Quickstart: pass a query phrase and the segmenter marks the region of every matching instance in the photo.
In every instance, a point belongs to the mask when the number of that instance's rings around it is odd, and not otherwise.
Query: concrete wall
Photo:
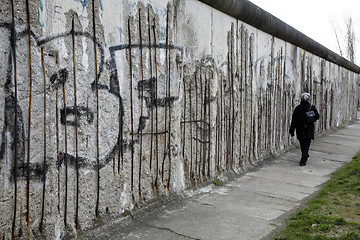
[[[302,91],[309,91],[321,116],[316,128],[318,133],[346,124],[355,118],[359,75],[258,30],[195,0],[95,1],[94,9],[92,1],[73,0],[55,1],[46,0],[26,1],[13,1],[14,15],[11,0],[6,0],[0,6],[0,134],[0,238],[45,236],[50,239],[59,239],[68,234],[76,234],[76,229],[82,230],[92,227],[97,219],[118,216],[149,200],[174,193],[210,180],[229,171],[241,172],[272,154],[278,154],[295,142],[288,134],[292,111],[299,101]]]

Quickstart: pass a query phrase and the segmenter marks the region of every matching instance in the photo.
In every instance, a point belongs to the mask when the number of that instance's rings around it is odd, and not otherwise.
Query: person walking
[[[308,123],[307,116],[306,112],[312,111],[316,114],[313,117],[315,121],[319,119],[319,114],[315,106],[310,103],[311,98],[309,93],[301,93],[301,101],[299,105],[295,109],[292,115],[292,119],[290,127],[289,132],[293,138],[295,130],[296,128],[296,136],[300,143],[302,156],[301,154],[300,166],[306,166],[306,164],[309,154],[308,154],[311,142],[314,138],[314,133],[315,127],[313,122]]]

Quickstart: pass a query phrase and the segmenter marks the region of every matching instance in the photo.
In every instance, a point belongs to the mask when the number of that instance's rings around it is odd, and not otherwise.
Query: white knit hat
[[[307,92],[301,94],[301,100],[303,101],[307,101],[311,98],[309,93],[305,93]]]

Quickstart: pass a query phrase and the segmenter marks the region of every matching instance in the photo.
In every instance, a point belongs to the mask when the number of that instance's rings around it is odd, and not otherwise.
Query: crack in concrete
[[[343,143],[339,143],[327,141],[322,141],[324,142],[318,142],[321,143],[330,144],[335,145],[340,147],[347,146],[352,147],[352,145],[350,144]],[[344,142],[343,140],[342,142]]]
[[[157,229],[162,230],[166,230],[179,236],[184,237],[189,239],[198,240],[202,240],[199,238],[193,238],[193,237],[182,234],[175,231],[166,227],[160,227],[149,225],[147,224],[146,226]]]
[[[213,205],[212,204],[199,202],[200,204],[205,206],[209,206],[215,209],[217,208]]]
[[[198,199],[191,199],[193,200],[189,200],[192,201],[194,203],[206,206],[209,206],[215,209],[217,208],[213,205],[209,203],[200,202],[202,201]]]

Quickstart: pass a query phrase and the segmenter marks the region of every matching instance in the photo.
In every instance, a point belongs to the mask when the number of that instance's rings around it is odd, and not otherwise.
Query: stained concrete
[[[317,124],[317,134],[348,123],[356,114],[359,74],[322,58],[295,45],[275,37],[196,0],[50,1],[24,1],[4,0],[0,6],[0,140],[0,238],[33,238],[60,239],[94,227],[100,219],[117,218],[128,212],[138,212],[138,206],[153,200],[167,198],[175,193],[182,194],[185,189],[196,187],[200,193],[206,190],[218,192],[222,188],[202,189],[201,185],[225,174],[242,172],[269,155],[278,155],[294,143],[288,133],[292,111],[298,103],[302,90],[307,88],[321,116]],[[266,166],[259,172],[246,175],[240,180],[224,187],[241,191],[233,196],[235,201],[255,190],[258,196],[296,201],[310,194],[337,165],[332,162],[349,161],[350,146],[357,137],[351,126],[341,132],[333,132],[339,141],[327,140],[314,146],[312,157],[319,156],[322,165],[331,165],[306,172],[310,181],[301,181],[299,186],[288,185],[299,177],[296,173],[287,173],[298,161],[298,149],[273,160],[281,166]],[[259,226],[283,211],[264,213],[259,206],[257,222],[241,217],[241,225],[253,224]],[[146,231],[148,237],[160,231],[150,226]],[[179,237],[175,232],[168,231],[168,238]],[[282,192],[275,193],[272,189],[283,185]],[[227,207],[227,200],[223,199],[218,203]],[[339,147],[346,140],[346,148]],[[248,216],[254,213],[250,206]],[[288,169],[280,167],[290,163]],[[108,230],[104,235],[113,236]],[[250,202],[246,197],[241,202]],[[199,237],[188,230],[191,236]],[[246,210],[240,205],[241,213]]]
[[[127,224],[120,220],[116,223],[106,225],[100,230],[96,229],[83,234],[84,239],[243,239],[272,239],[272,235],[285,221],[290,214],[315,194],[330,177],[332,173],[351,160],[354,155],[360,151],[360,122],[358,118],[352,125],[318,137],[312,143],[310,150],[310,157],[306,167],[299,167],[300,149],[295,147],[283,154],[267,161],[260,166],[237,178],[226,182],[220,186],[209,185],[200,189],[186,191],[178,203],[163,206],[163,210],[157,211],[142,218],[141,214],[131,220],[127,219]]]

